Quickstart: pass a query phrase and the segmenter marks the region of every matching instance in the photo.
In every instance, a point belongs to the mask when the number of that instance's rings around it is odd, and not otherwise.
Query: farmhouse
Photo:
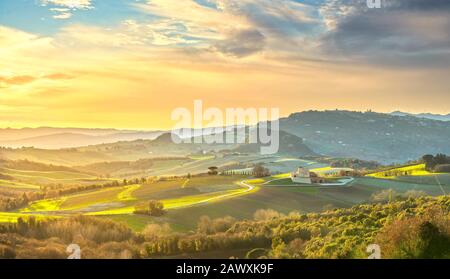
[[[312,183],[309,170],[302,167],[299,167],[297,170],[291,173],[291,178],[292,182],[297,183],[310,184]]]

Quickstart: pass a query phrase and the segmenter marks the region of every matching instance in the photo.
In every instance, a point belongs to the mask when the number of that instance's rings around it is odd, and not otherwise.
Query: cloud
[[[21,85],[29,83],[34,81],[35,79],[34,77],[30,76],[22,75],[24,76],[20,76],[6,77],[0,76],[0,85],[1,83],[3,88],[4,87],[11,85]]]
[[[337,57],[344,57],[356,61],[365,61],[369,63],[408,67],[447,67],[450,61],[450,10],[450,2],[437,0],[394,0],[384,1],[385,5],[380,9],[368,9],[365,0],[336,0],[327,3],[321,10],[329,28],[328,32],[324,34],[321,40],[321,45],[326,54]]]
[[[312,6],[288,0],[209,0],[200,2],[192,0],[179,1],[175,0],[150,0],[145,3],[139,3],[133,6],[160,19],[150,24],[135,21],[136,26],[145,26],[151,30],[166,42],[176,42],[181,38],[180,45],[188,44],[199,49],[208,50],[212,49],[229,57],[242,58],[260,51],[265,47],[269,51],[278,51],[290,48],[296,51],[302,48],[303,40],[317,30],[321,24],[316,15]],[[179,28],[175,31],[159,30],[155,27],[165,22],[175,22]]]
[[[221,11],[244,17],[251,26],[274,36],[281,36],[285,37],[302,35],[308,33],[318,25],[320,25],[320,21],[315,17],[315,8],[316,7],[289,0],[216,0],[215,2]]]
[[[53,16],[54,19],[69,19],[72,15],[72,13],[68,12],[64,12]]]
[[[65,73],[53,73],[51,74],[50,74],[43,76],[43,78],[48,79],[55,80],[59,80],[70,79],[74,78],[73,76]]]
[[[344,108],[366,110],[368,102],[376,110],[394,110],[399,108],[448,110],[449,98],[449,8],[439,1],[427,0],[396,1],[381,9],[368,10],[365,0],[345,0],[324,1],[256,0],[152,0],[138,3],[133,1],[132,12],[125,12],[127,20],[98,25],[81,19],[75,24],[68,21],[51,35],[40,35],[0,26],[0,106],[0,123],[48,125],[142,127],[170,127],[170,112],[174,107],[191,105],[192,99],[202,98],[212,106],[225,107],[241,106],[264,107],[279,106],[285,112],[304,109]],[[47,1],[48,7],[56,16],[91,9],[94,1],[87,6]],[[135,9],[145,14],[134,17]]]
[[[145,128],[169,128],[174,124],[170,120],[170,113],[173,108],[191,106],[193,99],[202,98],[208,106],[227,107],[280,107],[284,113],[306,109],[343,108],[365,110],[368,102],[376,110],[393,110],[399,107],[420,110],[428,108],[443,111],[447,110],[450,101],[448,71],[411,68],[400,71],[352,63],[340,64],[326,63],[310,59],[311,53],[287,45],[291,44],[271,35],[270,30],[239,19],[242,25],[234,26],[233,22],[227,22],[227,28],[211,27],[194,22],[167,18],[159,18],[147,22],[136,20],[108,27],[77,24],[67,24],[55,35],[49,37],[0,26],[0,88],[0,126],[11,125],[39,125]],[[236,48],[239,41],[244,41],[245,51]],[[280,48],[290,56],[280,60]],[[156,41],[153,32],[164,35],[163,39]],[[306,58],[290,59],[293,54]],[[191,35],[196,35],[195,40],[190,40]],[[246,38],[251,38],[246,46]],[[14,85],[9,82],[22,83]]]
[[[74,76],[68,74],[62,73],[54,73],[50,74],[41,76],[21,75],[13,76],[0,76],[0,84],[2,88],[5,88],[10,86],[21,85],[25,85],[33,82],[39,80],[61,80],[72,79],[73,77]]]
[[[91,0],[40,0],[41,4],[45,6],[49,5],[53,5],[62,7],[66,7],[72,9],[93,9],[93,5]]]
[[[49,10],[57,14],[53,15],[53,19],[68,19],[72,17],[73,11],[80,10],[89,10],[94,8],[93,3],[92,5],[92,0],[40,0],[41,6],[55,6]]]
[[[250,30],[239,30],[233,33],[226,39],[219,41],[214,44],[213,49],[228,56],[240,58],[248,56],[263,50],[265,43],[265,37],[257,30],[248,29]]]

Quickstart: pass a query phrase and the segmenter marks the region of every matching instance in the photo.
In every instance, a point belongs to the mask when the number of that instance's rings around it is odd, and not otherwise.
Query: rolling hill
[[[429,119],[433,120],[446,121],[450,121],[450,113],[445,115],[428,113],[420,113],[416,114],[403,112],[399,111],[395,111],[389,114],[396,116],[408,116],[412,117]]]
[[[13,148],[28,147],[33,147],[43,149],[55,149],[68,148],[108,143],[112,143],[120,141],[131,141],[139,139],[153,139],[160,135],[163,132],[157,131],[138,131],[126,130],[104,129],[61,128],[35,128],[13,129],[0,129],[0,146]]]
[[[0,158],[11,160],[27,160],[49,164],[53,164],[71,166],[78,166],[103,162],[124,161],[134,161],[142,159],[165,157],[183,157],[193,154],[200,154],[203,152],[217,152],[224,150],[227,152],[237,152],[255,154],[260,152],[260,144],[231,144],[219,143],[209,144],[205,142],[201,143],[195,143],[195,139],[190,143],[173,143],[170,133],[165,133],[152,140],[148,140],[122,141],[74,148],[54,149],[50,150],[34,148],[0,148]],[[280,154],[289,154],[292,156],[307,156],[316,154],[309,147],[304,144],[302,139],[294,135],[282,131],[280,135]]]
[[[316,152],[336,157],[351,157],[369,160],[373,160],[384,163],[402,162],[416,159],[425,154],[450,153],[450,146],[448,142],[450,135],[450,122],[439,121],[405,116],[394,116],[387,114],[371,112],[336,111],[310,111],[292,114],[288,117],[280,119],[280,129],[303,138],[306,145]]]
[[[416,159],[425,154],[450,153],[448,141],[450,137],[450,121],[442,121],[402,114],[396,115],[372,112],[360,112],[336,110],[334,111],[308,111],[296,113],[280,119],[280,154],[289,154],[296,157],[317,154],[336,157],[356,158],[387,163],[403,162]],[[140,131],[105,129],[92,129],[26,128],[24,129],[0,129],[0,145],[7,148],[0,148],[0,157],[12,160],[28,159],[34,161],[64,165],[81,165],[110,161],[128,161],[165,156],[184,156],[195,153],[225,150],[232,152],[247,153],[253,154],[259,152],[260,144],[224,144],[190,143],[174,144],[168,132],[154,131]],[[204,130],[205,138],[215,137]],[[23,146],[32,146],[35,148],[18,148]],[[241,142],[246,142],[246,138],[240,138]],[[241,127],[238,129],[248,129],[248,127]]]

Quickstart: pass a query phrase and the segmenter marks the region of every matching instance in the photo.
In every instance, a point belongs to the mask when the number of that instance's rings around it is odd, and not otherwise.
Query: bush
[[[13,248],[9,247],[10,246],[2,245],[0,243],[0,259],[14,259],[16,256],[16,254]]]
[[[270,175],[270,170],[264,167],[260,164],[257,164],[253,169],[254,176],[258,178],[265,177]]]
[[[167,212],[164,210],[164,206],[162,202],[154,200],[152,200],[147,203],[137,205],[134,211],[135,214],[144,214],[157,217],[163,215]]]
[[[212,219],[212,220],[207,216],[202,216],[199,221],[197,225],[197,230],[199,233],[208,234],[212,234],[222,232],[226,232],[236,221],[235,219],[229,216],[228,216],[221,218]]]
[[[450,255],[450,230],[448,213],[437,208],[429,208],[420,216],[414,216],[402,219],[397,219],[385,226],[376,236],[375,242],[382,247],[382,254],[383,258],[398,258],[402,259],[423,258],[427,259],[434,258],[448,258]]]
[[[441,165],[437,165],[434,169],[434,172],[441,173],[450,173],[450,164],[439,164]]]
[[[383,190],[379,192],[374,193],[371,197],[372,201],[377,202],[390,202],[398,198],[399,196],[399,195],[395,190],[391,189],[386,189],[388,190]]]
[[[166,223],[161,225],[159,224],[149,224],[143,229],[142,234],[146,242],[147,241],[155,241],[163,237],[163,236],[167,236],[173,233],[171,228],[169,224]]]
[[[259,221],[270,220],[282,217],[284,215],[272,209],[258,209],[254,214],[254,220]]]

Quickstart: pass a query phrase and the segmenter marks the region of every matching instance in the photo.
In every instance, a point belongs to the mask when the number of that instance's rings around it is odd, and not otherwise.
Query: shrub
[[[228,216],[221,218],[212,219],[212,220],[207,216],[202,216],[199,221],[197,225],[197,231],[200,233],[207,234],[211,234],[228,231],[227,230],[237,221],[235,219],[229,216]]]
[[[14,259],[16,257],[16,253],[15,253],[14,249],[9,246],[0,244],[0,259]]]
[[[450,164],[439,164],[441,165],[437,165],[434,169],[434,172],[441,173],[450,173]]]
[[[166,223],[161,225],[159,224],[149,224],[143,229],[142,234],[144,237],[145,241],[155,241],[159,239],[164,236],[168,236],[168,235],[172,234],[172,229],[171,229],[169,224]]]
[[[258,221],[270,220],[282,217],[284,215],[272,209],[258,209],[254,214],[254,218],[257,222]]]
[[[402,219],[397,219],[385,226],[378,234],[374,242],[378,244],[382,247],[382,256],[385,258],[401,258],[405,259],[418,258],[446,258],[450,256],[450,247],[449,220],[448,213],[438,209],[431,208],[426,210],[423,215],[410,217]]]
[[[260,164],[257,164],[253,169],[254,176],[258,178],[263,177],[269,176],[270,174],[270,170],[264,167]]]
[[[154,200],[152,200],[147,203],[144,203],[136,206],[134,212],[136,214],[144,214],[157,217],[163,215],[167,212],[164,210],[164,206],[162,202]]]

